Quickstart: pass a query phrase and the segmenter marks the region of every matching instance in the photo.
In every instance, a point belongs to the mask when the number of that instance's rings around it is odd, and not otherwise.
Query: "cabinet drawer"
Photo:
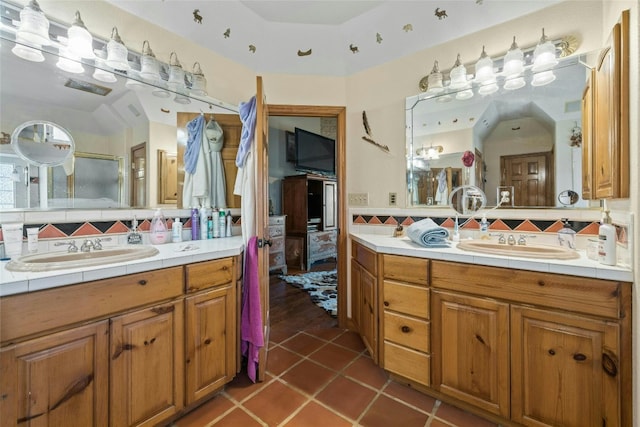
[[[285,235],[285,226],[283,225],[270,225],[268,228],[270,238],[281,237]]]
[[[391,310],[427,319],[430,317],[429,312],[429,289],[419,286],[399,283],[394,281],[384,280],[383,289],[383,303],[385,310]]]
[[[377,275],[377,264],[376,260],[377,258],[376,253],[369,249],[355,242],[352,242],[352,258],[356,259],[359,264],[374,275]]]
[[[384,339],[424,352],[430,352],[429,322],[385,311],[384,314]]]
[[[578,312],[617,319],[624,315],[621,311],[621,287],[626,284],[619,282],[556,274],[492,267],[453,263],[435,260],[432,264],[432,286],[444,289],[454,290],[479,295]]]
[[[309,247],[308,251],[312,254],[317,258],[318,257],[335,254],[336,250],[336,231],[330,231],[326,232],[309,233]]]
[[[271,253],[278,252],[283,252],[285,244],[284,243],[285,240],[284,237],[278,237],[280,238],[275,238],[271,240],[272,244],[269,248],[269,252]]]
[[[269,218],[269,222],[268,222],[270,226],[275,225],[284,225],[285,223],[286,216],[270,216]]]
[[[269,266],[281,266],[286,264],[286,262],[284,252],[280,252],[276,253],[270,253],[269,256]]]
[[[426,287],[429,283],[428,281],[429,273],[429,260],[425,259],[392,255],[385,255],[383,257],[383,268],[384,278],[388,278],[401,281],[425,285]]]
[[[183,293],[183,271],[181,266],[165,269],[146,272],[31,293],[11,296],[0,299],[0,334],[3,343],[22,337],[36,334],[64,326],[106,316],[132,308],[177,297]]]
[[[194,292],[199,290],[213,287],[228,283],[233,280],[233,258],[223,258],[223,259],[208,261],[185,266],[186,276],[186,292]]]
[[[430,355],[410,349],[385,341],[384,344],[384,368],[388,371],[412,380],[424,385],[430,385]]]

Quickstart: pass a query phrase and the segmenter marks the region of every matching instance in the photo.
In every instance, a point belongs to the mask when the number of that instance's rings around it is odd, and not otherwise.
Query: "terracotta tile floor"
[[[253,384],[244,373],[239,374],[222,392],[173,424],[177,427],[230,426],[237,427],[265,426],[334,427],[350,426],[391,427],[439,427],[444,426],[475,427],[496,426],[494,424],[413,390],[389,379],[384,371],[372,363],[358,335],[354,332],[332,328],[328,329],[314,329],[296,332],[291,336],[272,336],[265,382]]]

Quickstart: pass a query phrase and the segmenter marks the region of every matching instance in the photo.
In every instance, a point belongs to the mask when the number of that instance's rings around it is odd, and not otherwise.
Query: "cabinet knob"
[[[405,325],[401,327],[401,331],[404,333],[408,333],[412,330],[411,329],[410,327]]]
[[[543,280],[539,280],[538,283],[539,286],[545,286],[545,282]]]
[[[587,359],[586,355],[585,355],[581,353],[577,353],[573,355],[573,359],[577,361],[585,361]]]
[[[385,307],[389,307],[390,303],[388,301],[384,301],[384,303],[383,303]]]
[[[143,279],[142,279],[138,281],[138,284],[142,286],[145,286],[147,284],[147,280]]]

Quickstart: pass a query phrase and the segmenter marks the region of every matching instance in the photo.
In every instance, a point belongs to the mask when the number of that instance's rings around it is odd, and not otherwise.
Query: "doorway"
[[[141,208],[146,206],[146,183],[147,169],[146,152],[147,146],[146,141],[131,148],[131,171],[130,206],[133,207],[137,207]]]
[[[336,195],[335,202],[338,206],[337,225],[338,232],[336,242],[337,250],[336,261],[338,284],[346,284],[347,278],[346,259],[347,227],[345,191],[346,171],[346,107],[309,106],[297,105],[268,105],[269,117],[283,116],[290,117],[302,117],[335,118],[336,128],[335,134],[336,148]],[[338,286],[338,311],[337,315],[338,327],[345,328],[347,323],[346,309],[347,305],[347,291],[346,286]]]

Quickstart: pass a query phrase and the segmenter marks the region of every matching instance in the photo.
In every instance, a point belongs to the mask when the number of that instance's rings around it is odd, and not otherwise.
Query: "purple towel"
[[[244,286],[241,319],[241,353],[246,356],[248,361],[247,368],[247,373],[250,379],[255,383],[259,357],[259,351],[264,345],[263,327],[260,294],[260,287],[258,263],[258,252],[257,237],[253,236],[249,240],[246,248],[246,252],[244,272]]]

